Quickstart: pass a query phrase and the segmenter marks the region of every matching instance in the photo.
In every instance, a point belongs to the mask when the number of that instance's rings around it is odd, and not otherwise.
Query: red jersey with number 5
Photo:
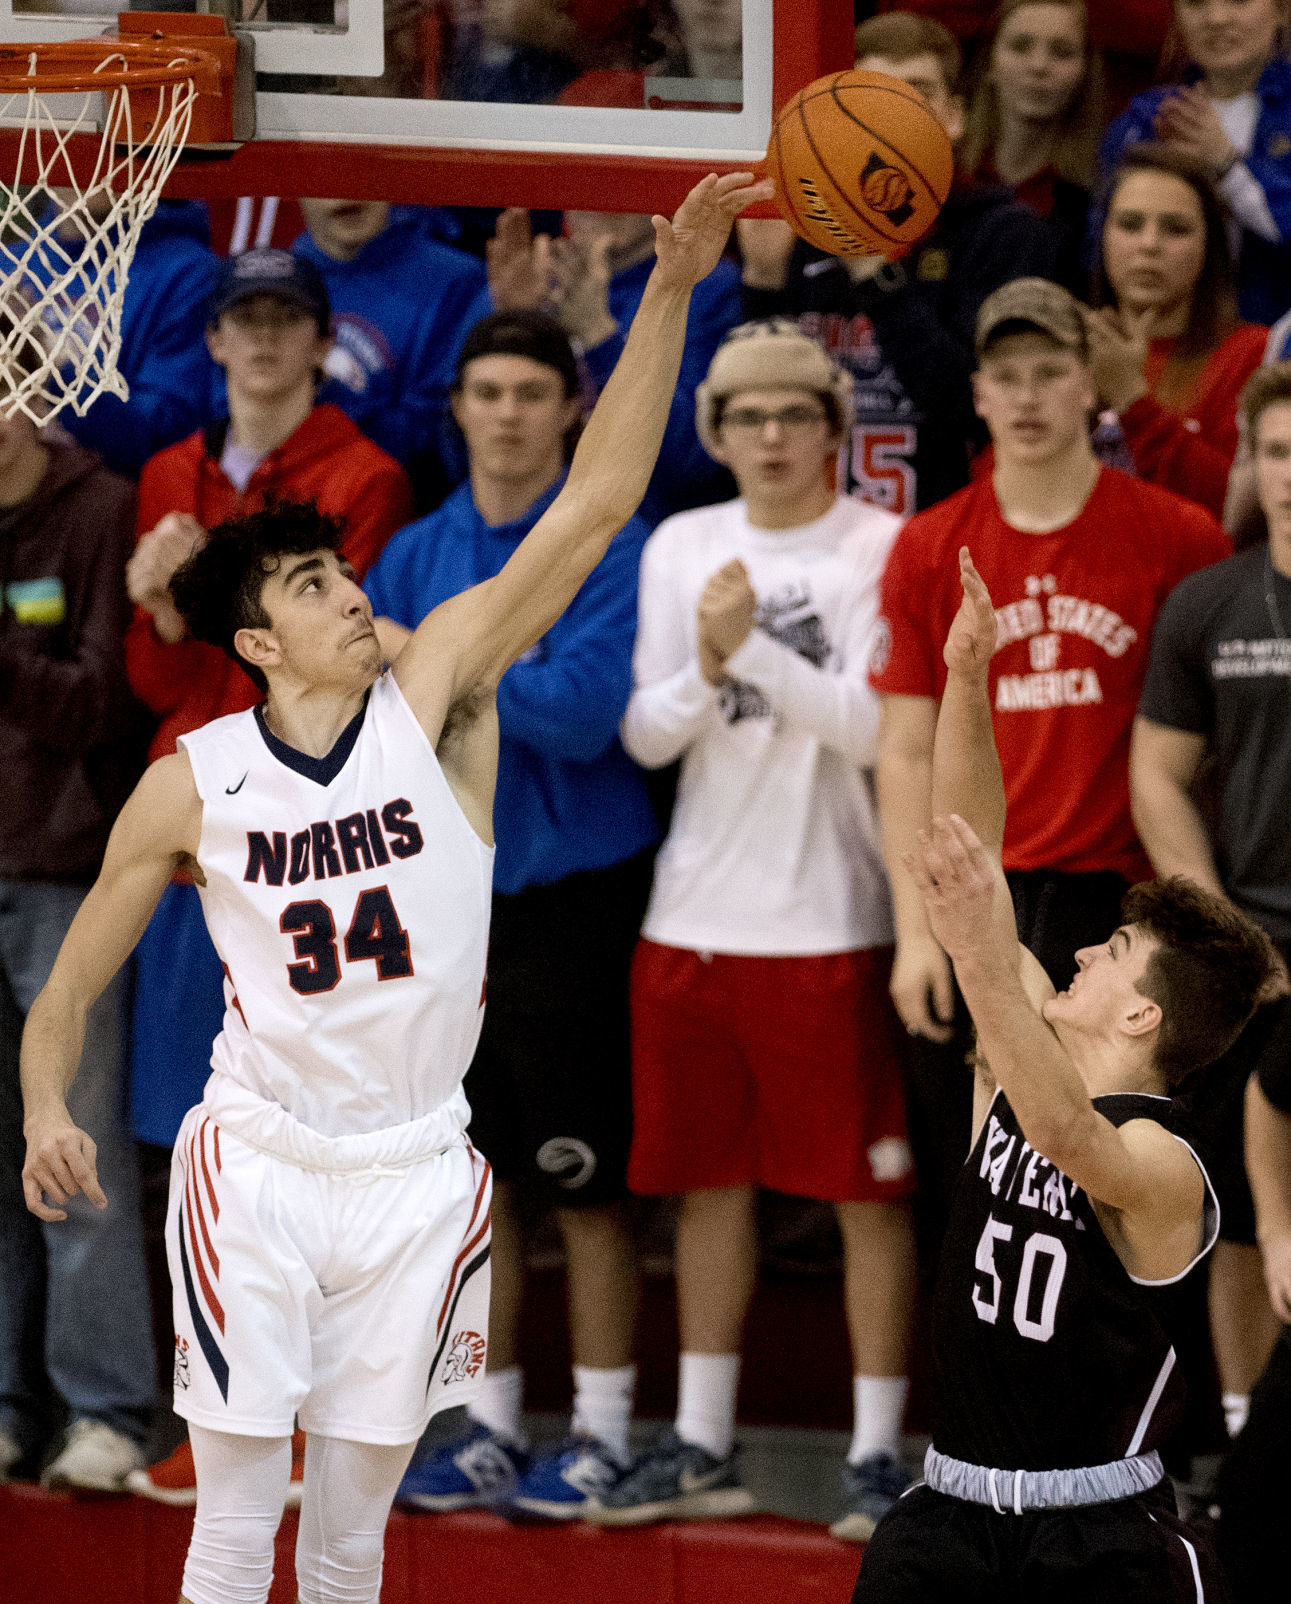
[[[327,757],[313,760],[273,738],[259,708],[221,718],[181,738],[204,807],[198,861],[202,904],[210,935],[225,968],[226,1019],[212,1051],[212,1072],[283,1108],[303,1124],[326,1136],[365,1133],[420,1119],[456,1094],[475,1050],[482,1018],[493,852],[471,827],[446,781],[432,746],[389,672],[376,681],[364,708]]]
[[[940,699],[945,682],[944,642],[962,597],[956,553],[966,544],[994,600],[999,628],[990,674],[993,720],[1009,807],[1003,855],[1006,870],[1116,871],[1133,880],[1152,873],[1132,826],[1128,785],[1129,738],[1147,667],[1153,623],[1167,596],[1183,577],[1230,554],[1232,546],[1210,513],[1182,497],[1105,467],[1075,520],[1044,535],[1020,531],[1005,523],[989,477],[911,519],[898,534],[882,583],[880,634],[869,677],[879,693]]]

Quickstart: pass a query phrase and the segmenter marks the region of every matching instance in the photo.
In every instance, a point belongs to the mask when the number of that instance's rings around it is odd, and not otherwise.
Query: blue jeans
[[[155,1394],[155,1363],[148,1281],[142,1240],[135,1150],[122,1120],[120,994],[114,982],[90,1011],[79,1072],[67,1099],[72,1119],[96,1141],[98,1177],[110,1204],[100,1213],[79,1196],[69,1203],[67,1220],[43,1225],[26,1209],[21,1183],[24,1148],[18,1050],[25,1017],[47,976],[85,892],[79,888],[0,880],[0,1425],[25,1449],[37,1448],[52,1426],[50,1386],[63,1398],[73,1418],[93,1418],[142,1441]]]

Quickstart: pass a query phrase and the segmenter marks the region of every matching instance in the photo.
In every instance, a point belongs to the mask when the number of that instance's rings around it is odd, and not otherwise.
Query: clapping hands
[[[1156,307],[1148,307],[1135,311],[1107,307],[1085,313],[1091,370],[1100,403],[1120,413],[1149,391],[1145,370],[1149,353],[1151,334],[1157,315]]]
[[[1154,133],[1163,143],[1201,163],[1218,179],[1240,156],[1225,130],[1213,103],[1203,90],[1193,84],[1175,89],[1162,103],[1154,121]]]
[[[754,624],[757,599],[744,564],[737,558],[715,572],[708,580],[700,597],[697,618],[697,638],[701,671],[710,684],[720,685],[725,677],[725,661],[744,643]]]
[[[610,279],[609,254],[613,239],[608,233],[595,237],[585,246],[571,239],[532,234],[528,212],[512,207],[499,216],[494,238],[486,245],[489,288],[497,310],[531,309],[541,311],[557,319],[570,337],[589,350],[616,333],[618,325],[610,311],[608,296]]]

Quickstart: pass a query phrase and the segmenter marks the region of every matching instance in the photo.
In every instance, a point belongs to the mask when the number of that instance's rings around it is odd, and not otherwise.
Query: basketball
[[[899,257],[930,230],[951,186],[954,159],[949,138],[923,96],[904,82],[886,74],[848,70],[817,79],[792,98],[776,116],[765,168],[777,184],[777,206],[794,231],[811,244],[834,255],[880,254]]]

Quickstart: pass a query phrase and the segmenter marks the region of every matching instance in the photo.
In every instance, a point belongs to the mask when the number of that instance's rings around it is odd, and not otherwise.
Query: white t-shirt
[[[1220,180],[1218,187],[1237,222],[1265,239],[1276,243],[1280,238],[1280,231],[1272,215],[1263,189],[1244,161],[1251,153],[1261,107],[1254,91],[1227,99],[1214,99],[1212,103],[1226,134],[1241,158]],[[1241,244],[1239,239],[1233,242],[1234,254]]]
[[[240,495],[244,494],[255,471],[268,454],[238,444],[234,441],[230,430],[221,455],[221,468],[226,477]]]
[[[680,514],[664,522],[646,544],[642,564],[633,692],[623,722],[623,742],[639,763],[658,768],[681,758],[680,782],[670,833],[660,853],[643,933],[651,941],[697,951],[763,955],[822,954],[885,945],[892,941],[890,897],[865,770],[874,764],[879,704],[866,679],[884,564],[901,521],[888,512],[842,496],[820,520],[784,531],[753,528],[741,500]],[[758,598],[757,625],[726,665],[729,681],[719,689],[704,681],[698,662],[696,610],[703,587],[715,571],[734,558],[743,560]]]

